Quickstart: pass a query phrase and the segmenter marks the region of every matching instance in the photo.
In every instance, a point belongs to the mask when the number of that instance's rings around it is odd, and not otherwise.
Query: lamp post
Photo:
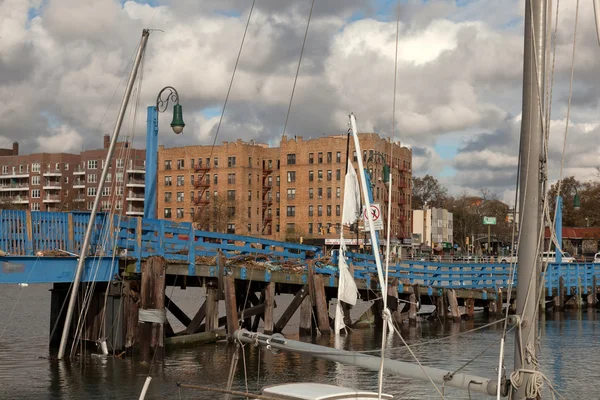
[[[175,134],[181,134],[185,125],[182,115],[182,107],[179,103],[179,96],[177,90],[170,86],[166,86],[159,92],[155,106],[149,106],[147,109],[147,125],[146,148],[145,196],[144,201],[144,218],[155,218],[157,201],[156,197],[157,173],[158,130],[158,113],[163,112],[166,110],[170,101],[174,102],[173,113],[173,118],[170,125]]]
[[[563,201],[562,196],[557,196],[556,203],[556,218],[555,227],[557,242],[560,247],[556,249],[555,256],[556,263],[562,263],[562,229],[563,223],[562,219],[563,215]],[[575,188],[575,194],[573,198],[573,209],[576,211],[580,210],[581,206],[581,202],[580,197],[578,193],[577,188]]]
[[[368,166],[372,163],[376,164],[379,160],[383,165],[382,173],[383,173],[382,181],[385,185],[389,182],[390,168],[383,154],[379,152],[373,152],[368,158],[366,162],[365,172],[366,172],[365,176],[367,180],[367,186],[369,189],[369,201],[371,205],[374,200],[374,196],[373,189],[376,185],[376,183],[372,173],[374,171]],[[375,233],[376,235],[377,243],[379,243],[379,236],[377,230]]]

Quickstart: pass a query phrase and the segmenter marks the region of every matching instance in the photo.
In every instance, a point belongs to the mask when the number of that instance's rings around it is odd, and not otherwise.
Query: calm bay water
[[[48,361],[48,339],[50,298],[48,285],[33,285],[25,288],[2,284],[0,291],[0,399],[137,399],[149,370],[149,364],[130,359],[90,356],[70,362]],[[541,360],[542,370],[566,399],[600,399],[600,319],[595,309],[581,312],[570,312],[555,318],[545,318],[542,322]],[[245,390],[246,382],[250,391],[257,392],[264,386],[283,382],[308,381],[337,384],[364,389],[376,390],[377,382],[376,373],[292,353],[273,354],[266,350],[246,346],[244,350],[246,363],[240,358],[233,389]],[[221,399],[224,395],[177,388],[177,382],[225,388],[234,347],[223,344],[214,344],[192,349],[182,349],[170,352],[163,361],[153,363],[151,375],[153,379],[146,399]],[[422,346],[415,346],[414,351],[423,364],[448,369],[458,368],[491,345],[487,352],[467,366],[463,371],[483,376],[494,377],[497,364],[501,324],[477,332]],[[414,328],[404,327],[402,333],[409,344],[444,337],[482,325],[484,320],[442,325],[438,322],[424,322]],[[431,384],[387,375],[384,390],[398,399],[439,399]],[[315,342],[323,345],[355,350],[369,350],[380,348],[380,334],[371,329],[355,331],[335,341],[333,337],[322,337]],[[176,290],[171,298],[189,314],[193,314],[201,290],[190,288],[186,291]],[[412,359],[397,337],[389,339],[387,357],[408,361]],[[468,399],[468,393],[446,388],[447,399]],[[511,370],[513,341],[511,334],[507,346],[507,369]],[[297,320],[293,319],[284,334],[293,338],[297,333]],[[281,313],[285,306],[285,299],[278,299],[282,304],[275,310]],[[473,399],[490,397],[471,395]]]

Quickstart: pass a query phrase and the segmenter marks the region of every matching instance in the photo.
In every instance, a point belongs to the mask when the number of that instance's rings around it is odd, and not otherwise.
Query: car
[[[600,253],[596,253],[594,256],[594,258],[593,262],[596,263],[600,263]]]
[[[517,255],[507,255],[505,256],[498,257],[501,263],[517,263],[518,258]]]
[[[543,252],[542,255],[542,260],[543,262],[552,263],[556,263],[556,253],[555,251],[551,251],[549,252]],[[575,258],[571,256],[568,252],[562,252],[562,263],[571,263],[575,262]]]

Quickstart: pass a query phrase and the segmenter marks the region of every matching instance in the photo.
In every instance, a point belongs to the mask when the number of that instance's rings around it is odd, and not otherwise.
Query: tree
[[[433,176],[428,174],[421,178],[413,178],[412,199],[413,209],[421,209],[426,206],[429,207],[437,207],[435,208],[443,207],[447,199],[447,189],[440,184]]]
[[[596,180],[582,183],[573,176],[562,179],[561,189],[560,193],[563,200],[562,214],[563,226],[582,227],[592,227],[600,225],[600,181]],[[554,215],[556,207],[556,200],[559,182],[558,181],[550,187],[548,195],[551,219],[554,220]],[[581,205],[579,210],[574,210],[574,200],[575,194],[579,194]]]
[[[28,208],[28,204],[21,204],[12,202],[10,198],[8,197],[4,197],[0,198],[0,210],[27,210]]]
[[[229,223],[235,224],[236,232],[241,232],[241,228],[247,219],[243,211],[243,204],[236,200],[227,199],[227,196],[212,196],[208,204],[205,205],[200,212],[195,213],[193,220],[197,229],[223,233],[227,233]]]

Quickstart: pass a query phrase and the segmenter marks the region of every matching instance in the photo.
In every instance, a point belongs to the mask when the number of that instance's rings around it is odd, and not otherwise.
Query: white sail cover
[[[359,183],[355,170],[349,158],[347,172],[345,176],[344,193],[344,200],[342,216],[342,225],[349,225],[355,222],[360,212],[360,195],[361,195]]]
[[[358,293],[357,287],[353,277],[346,262],[345,257],[345,246],[343,243],[340,247],[340,251],[338,267],[339,267],[339,276],[338,299],[348,304],[355,305],[357,301]]]

